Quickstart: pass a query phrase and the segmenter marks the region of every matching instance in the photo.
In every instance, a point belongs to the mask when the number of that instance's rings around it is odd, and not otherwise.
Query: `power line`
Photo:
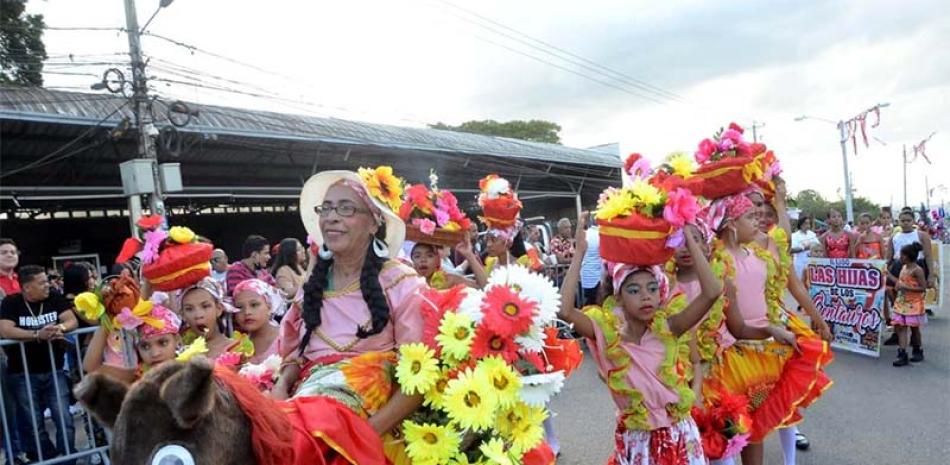
[[[662,98],[685,103],[684,98],[677,94],[632,77],[579,55],[529,35],[509,26],[477,13],[444,0],[438,0],[443,4],[477,18],[482,21],[495,25],[516,35],[530,40],[533,44],[507,33],[500,31],[496,28],[474,20],[453,14],[453,16],[482,28],[516,41],[548,55],[581,67],[610,79],[616,80]]]

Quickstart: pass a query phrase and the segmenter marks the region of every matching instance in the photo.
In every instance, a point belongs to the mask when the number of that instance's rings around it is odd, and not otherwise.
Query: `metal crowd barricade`
[[[85,447],[81,447],[75,437],[70,441],[66,434],[65,415],[71,415],[69,403],[57,409],[59,418],[51,419],[59,422],[59,428],[55,428],[61,433],[66,452],[65,456],[45,457],[40,438],[40,428],[48,428],[42,411],[38,417],[44,418],[44,424],[37,424],[36,406],[38,402],[34,399],[30,377],[29,366],[24,348],[25,341],[0,339],[0,347],[20,345],[20,355],[24,369],[23,374],[25,378],[28,394],[30,418],[17,418],[17,422],[28,422],[32,428],[32,437],[19,437],[21,446],[30,440],[35,444],[39,461],[30,462],[39,465],[54,464],[77,460],[85,458],[90,461],[97,455],[103,463],[108,464],[108,443],[97,444],[94,422],[88,413],[84,410],[80,413],[85,431]],[[12,417],[12,412],[7,412],[5,402],[0,402],[0,421],[2,421],[3,443],[7,464],[14,463],[14,452],[11,434],[13,426],[8,419]],[[61,386],[56,371],[56,362],[51,341],[47,341],[47,346],[53,372],[51,371],[54,390],[58,402],[64,389],[70,389],[70,386]],[[80,379],[85,376],[82,363],[83,355],[79,338],[72,350],[75,351]],[[95,332],[96,326],[75,330],[66,334],[79,336]],[[5,386],[7,392],[12,393],[10,386]],[[0,389],[4,380],[5,376],[0,378]],[[78,429],[74,420],[74,433]],[[78,450],[71,450],[71,444]],[[54,412],[51,407],[51,417]]]

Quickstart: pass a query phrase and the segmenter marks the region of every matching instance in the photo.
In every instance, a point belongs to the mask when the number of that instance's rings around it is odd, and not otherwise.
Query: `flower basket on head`
[[[621,189],[609,188],[601,195],[596,213],[600,239],[600,255],[607,261],[646,266],[664,263],[672,257],[675,248],[682,243],[682,228],[686,223],[694,221],[700,208],[696,199],[689,190],[679,187],[666,191],[653,185],[650,180],[638,179],[631,185]]]
[[[701,141],[694,156],[700,166],[694,175],[701,180],[701,192],[704,197],[711,199],[737,194],[760,182],[764,175],[762,157],[766,151],[766,145],[757,143],[750,143],[744,140],[742,136],[744,129],[732,122],[728,129],[721,130],[711,139]]]
[[[497,175],[491,174],[480,180],[479,185],[481,192],[478,198],[478,202],[483,214],[480,218],[489,229],[500,230],[507,230],[516,229],[518,222],[518,217],[522,208],[522,204],[506,179],[502,178]]]
[[[438,177],[433,171],[430,175],[430,182],[431,190],[420,184],[413,185],[405,190],[405,197],[399,210],[399,216],[406,224],[406,239],[414,242],[442,246],[453,246],[465,240],[465,235],[471,225],[471,220],[460,210],[456,197],[449,191],[439,189],[437,185]]]
[[[191,285],[210,275],[210,261],[213,251],[213,244],[198,241],[195,233],[188,228],[180,227],[173,227],[168,233],[158,230],[148,235],[143,253],[143,264],[142,273],[154,290],[169,291],[180,289]]]

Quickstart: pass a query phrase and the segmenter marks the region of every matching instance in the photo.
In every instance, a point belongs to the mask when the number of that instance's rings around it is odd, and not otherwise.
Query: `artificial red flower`
[[[721,458],[727,446],[727,441],[723,435],[715,431],[712,431],[707,434],[703,434],[701,437],[704,451],[707,457],[715,459]]]
[[[512,338],[495,333],[483,325],[480,325],[477,329],[471,348],[471,354],[474,359],[480,359],[494,355],[502,358],[509,363],[514,363],[519,359],[518,351],[518,346]]]
[[[421,312],[423,316],[423,342],[438,353],[440,350],[439,346],[435,340],[435,336],[439,333],[439,329],[443,315],[448,311],[457,309],[461,301],[464,297],[464,292],[465,286],[460,284],[449,289],[440,291],[440,290],[429,288],[422,292],[422,298]]]
[[[580,347],[577,341],[573,339],[562,339],[558,337],[558,330],[554,327],[549,327],[544,330],[546,335],[544,352],[549,364],[553,367],[551,371],[556,371],[563,370],[565,376],[569,376],[577,368],[582,364],[583,356]]]
[[[728,127],[728,128],[736,131],[740,133],[740,134],[744,133],[744,128],[743,128],[736,123],[735,122],[731,122]]]
[[[537,312],[537,303],[523,298],[508,286],[496,285],[489,288],[486,293],[481,308],[484,316],[481,324],[493,332],[503,336],[512,337],[525,332],[531,327],[533,317]]]
[[[717,409],[727,418],[735,418],[743,414],[748,414],[748,400],[745,396],[732,394],[723,389],[720,389],[717,394],[718,399],[715,401]]]
[[[631,176],[633,178],[645,178],[651,171],[650,165],[648,160],[638,153],[631,153],[624,162],[624,172]]]
[[[163,220],[162,216],[158,215],[147,215],[141,217],[136,223],[137,226],[143,230],[147,231],[156,229],[162,224]]]
[[[133,258],[138,252],[142,250],[143,242],[136,238],[127,238],[124,243],[118,256],[115,261],[117,264],[124,264]]]
[[[753,156],[757,155],[766,151],[768,147],[764,144],[760,143],[753,143],[751,144],[750,145],[750,150]]]

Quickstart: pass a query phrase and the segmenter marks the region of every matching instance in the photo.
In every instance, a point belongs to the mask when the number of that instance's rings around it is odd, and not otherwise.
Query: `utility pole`
[[[903,146],[903,196],[904,206],[908,206],[907,187],[907,167],[908,163],[907,158],[906,143]]]
[[[154,192],[149,196],[151,213],[165,217],[165,209],[162,191],[162,181],[158,164],[155,140],[157,133],[152,117],[151,104],[147,91],[147,79],[145,73],[145,62],[143,61],[140,40],[141,32],[139,28],[134,0],[124,0],[128,38],[132,67],[133,77],[132,81],[133,93],[132,101],[136,127],[138,131],[138,157],[151,160],[151,167],[154,185]]]
[[[760,123],[754,120],[753,120],[752,124],[753,138],[753,142],[758,142],[757,133],[757,128],[762,127],[766,126],[765,125],[764,123]]]
[[[837,123],[840,133],[840,143],[843,161],[843,169],[845,181],[845,195],[846,217],[847,222],[854,222],[853,203],[853,199],[851,183],[848,166],[847,153],[847,137],[848,135],[845,121],[840,121]]]

